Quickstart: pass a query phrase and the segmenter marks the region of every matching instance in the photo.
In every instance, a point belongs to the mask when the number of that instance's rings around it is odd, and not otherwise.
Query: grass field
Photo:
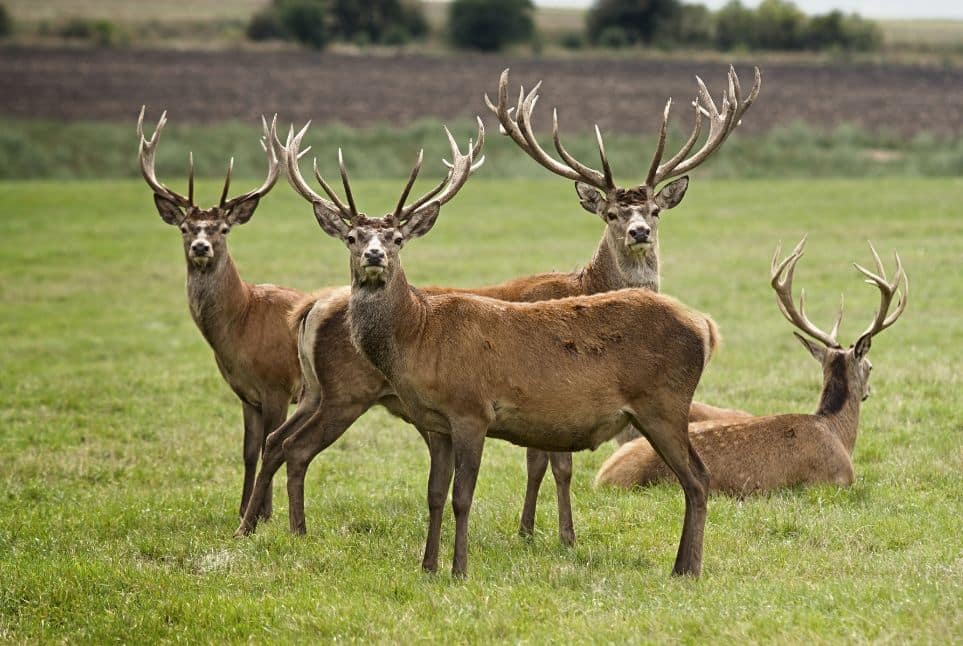
[[[453,521],[446,514],[441,575],[425,576],[418,570],[427,517],[424,500],[428,455],[414,430],[376,409],[315,461],[307,482],[308,537],[287,534],[283,470],[276,485],[275,519],[247,540],[233,540],[241,476],[240,411],[187,312],[180,235],[157,218],[147,189],[138,181],[0,184],[0,492],[0,640],[88,642],[178,640],[191,642],[325,640],[468,642],[891,642],[948,643],[963,640],[963,568],[960,350],[963,346],[960,259],[962,180],[712,181],[696,178],[683,205],[663,218],[664,290],[715,316],[727,340],[699,387],[702,400],[764,412],[813,410],[820,382],[819,368],[792,337],[767,286],[769,256],[777,240],[793,243],[808,230],[811,242],[795,282],[806,287],[814,320],[827,324],[841,290],[848,297],[842,337],[849,341],[868,323],[878,294],[861,283],[850,261],[869,262],[866,237],[889,257],[899,249],[914,288],[904,317],[873,344],[874,395],[866,402],[855,457],[857,483],[849,490],[819,487],[746,500],[710,499],[704,575],[697,581],[669,577],[682,521],[682,495],[675,485],[628,493],[592,490],[590,479],[612,448],[577,455],[573,489],[578,545],[564,550],[557,543],[552,487],[545,486],[534,540],[515,536],[524,485],[522,450],[494,440],[488,443],[472,515],[471,578],[459,583],[449,577]],[[406,268],[412,282],[478,285],[549,268],[568,269],[589,258],[602,224],[580,210],[567,182],[476,179],[445,211],[434,232],[405,249]],[[278,186],[249,224],[232,232],[232,248],[244,276],[306,289],[347,279],[346,251],[318,231],[308,209],[286,186]],[[401,182],[358,181],[355,194],[371,213],[390,207]],[[220,186],[203,181],[198,194],[213,199]]]

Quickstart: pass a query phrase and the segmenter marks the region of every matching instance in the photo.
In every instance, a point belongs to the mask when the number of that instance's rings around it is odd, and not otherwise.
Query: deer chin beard
[[[638,242],[626,245],[631,252],[637,254],[642,254],[649,250],[654,246],[654,242]]]
[[[200,256],[196,255],[190,255],[190,260],[196,267],[201,268],[206,268],[213,260],[213,256],[204,255]]]
[[[366,280],[374,281],[381,278],[384,274],[385,268],[384,266],[376,265],[367,265],[362,268]]]

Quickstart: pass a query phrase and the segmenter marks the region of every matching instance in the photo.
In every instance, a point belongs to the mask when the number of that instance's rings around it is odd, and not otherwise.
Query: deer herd
[[[871,244],[876,271],[855,266],[882,295],[873,322],[849,349],[836,340],[843,308],[828,334],[807,319],[802,294],[796,307],[791,283],[806,239],[783,260],[777,247],[770,273],[780,312],[797,328],[796,336],[823,367],[824,385],[816,413],[761,416],[693,401],[694,391],[721,338],[713,319],[660,292],[659,227],[661,214],[683,201],[691,172],[724,145],[760,92],[760,70],[745,96],[733,68],[718,106],[699,77],[692,132],[677,153],[664,160],[671,101],[666,104],[655,150],[642,185],[617,186],[599,130],[595,128],[601,171],[573,157],[561,142],[557,114],[553,114],[554,156],[539,145],[531,123],[540,84],[509,106],[508,69],[501,75],[496,102],[484,97],[504,133],[536,163],[574,183],[580,206],[601,219],[605,232],[582,270],[536,274],[477,289],[415,287],[408,282],[399,255],[405,244],[430,232],[443,206],[454,198],[484,162],[485,127],[479,118],[477,136],[462,148],[445,128],[451,157],[442,181],[422,196],[410,198],[424,158],[420,152],[393,211],[376,218],[359,211],[340,149],[337,154],[343,191],[340,196],[313,166],[321,194],[303,176],[300,168],[308,126],[280,141],[276,121],[262,121],[268,176],[257,189],[230,198],[232,159],[218,204],[206,209],[195,205],[193,159],[190,164],[188,196],[174,192],[156,178],[155,156],[166,112],[149,138],[144,135],[144,108],[138,121],[140,167],[161,218],[181,231],[187,267],[187,295],[192,318],[213,350],[218,369],[242,404],[244,476],[237,536],[247,535],[272,514],[272,478],[286,464],[290,531],[305,533],[304,480],[309,463],[376,403],[415,427],[429,449],[428,528],[422,567],[431,573],[437,569],[443,509],[450,490],[456,527],[452,574],[463,577],[468,566],[468,520],[486,438],[499,438],[527,448],[528,477],[519,533],[532,534],[538,491],[549,464],[556,483],[560,541],[571,546],[575,540],[570,494],[573,451],[594,450],[613,437],[621,445],[597,473],[596,484],[629,488],[674,478],[682,485],[686,506],[673,574],[699,576],[709,491],[742,496],[810,483],[851,484],[860,403],[869,393],[871,339],[903,314],[909,286],[898,256],[892,281]],[[321,230],[346,245],[351,284],[306,294],[290,288],[246,283],[239,274],[225,242],[232,227],[246,223],[283,172],[296,192],[310,204]],[[707,120],[708,137],[693,153]]]

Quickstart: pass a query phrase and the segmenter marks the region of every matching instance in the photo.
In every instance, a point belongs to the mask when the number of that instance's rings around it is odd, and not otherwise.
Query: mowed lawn
[[[847,295],[842,337],[849,344],[874,315],[879,293],[862,283],[850,262],[872,263],[865,241],[871,237],[890,267],[897,248],[911,278],[912,293],[904,318],[873,341],[873,396],[864,404],[852,488],[815,487],[744,500],[716,496],[710,500],[702,579],[686,580],[669,576],[681,528],[683,499],[675,484],[629,493],[593,490],[590,482],[613,446],[576,455],[573,491],[578,542],[574,550],[559,547],[551,477],[543,489],[535,537],[528,542],[515,535],[524,488],[524,450],[496,440],[487,443],[471,518],[470,577],[464,583],[449,576],[454,521],[446,510],[441,573],[428,577],[419,569],[426,524],[427,453],[416,431],[378,409],[370,412],[314,462],[307,481],[307,537],[288,535],[283,468],[275,485],[275,518],[249,539],[233,540],[242,473],[240,409],[187,312],[180,234],[159,219],[143,182],[0,183],[0,639],[18,641],[289,641],[294,638],[388,641],[633,641],[947,642],[963,640],[963,405],[960,400],[963,299],[963,180],[707,181],[695,177],[684,203],[662,217],[663,290],[715,316],[726,340],[697,393],[703,401],[765,413],[813,411],[821,382],[820,369],[793,337],[768,286],[769,260],[777,240],[790,247],[807,231],[811,236],[795,282],[806,290],[811,318],[828,327],[841,290]],[[409,279],[418,284],[478,285],[547,269],[568,270],[590,258],[603,224],[580,209],[572,186],[563,180],[489,181],[480,175],[444,210],[434,231],[402,252]],[[282,181],[248,224],[230,233],[231,248],[245,278],[306,289],[347,281],[347,251],[319,230],[309,209]],[[362,208],[378,214],[394,204],[401,181],[355,183]],[[213,203],[220,185],[202,181],[197,193]]]

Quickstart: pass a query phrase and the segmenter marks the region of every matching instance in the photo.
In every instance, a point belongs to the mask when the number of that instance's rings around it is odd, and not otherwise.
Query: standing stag
[[[869,379],[872,366],[867,356],[872,337],[893,324],[906,308],[909,281],[896,254],[896,272],[892,283],[888,280],[881,260],[870,244],[878,273],[856,266],[881,293],[881,302],[874,320],[853,346],[843,349],[836,339],[843,305],[828,335],[810,322],[805,313],[802,295],[798,310],[793,302],[792,282],[796,265],[803,253],[804,238],[784,261],[778,263],[779,247],[773,257],[771,283],[776,292],[779,309],[788,320],[808,337],[793,332],[809,352],[823,367],[824,382],[817,410],[813,415],[792,414],[758,417],[734,423],[707,422],[690,425],[691,440],[711,471],[711,490],[737,495],[744,495],[804,484],[828,483],[849,487],[855,476],[851,458],[857,435],[860,405],[870,394]],[[595,483],[626,488],[669,480],[673,475],[645,439],[639,439],[624,445],[602,465]],[[902,280],[903,289],[894,313],[888,314],[893,299],[899,291]]]
[[[303,483],[306,470],[315,456],[340,437],[359,415],[375,404],[383,404],[392,414],[407,419],[403,408],[384,377],[344,341],[348,336],[348,289],[327,298],[307,297],[291,316],[298,331],[304,387],[300,406],[284,425],[268,437],[250,508],[236,534],[249,534],[256,526],[256,509],[261,491],[266,491],[280,464],[287,463],[290,529],[297,534],[306,532]],[[712,108],[706,112],[712,120],[709,138],[695,155],[683,162],[701,133],[702,112],[697,112],[695,129],[687,147],[661,168],[663,174],[651,177],[652,183],[631,189],[611,189],[611,203],[597,212],[607,227],[593,258],[583,270],[568,273],[554,272],[517,278],[498,285],[470,290],[426,289],[428,293],[458,292],[479,294],[509,301],[537,301],[610,291],[626,287],[644,287],[657,290],[659,281],[657,239],[659,209],[671,208],[681,201],[689,180],[682,178],[655,192],[656,183],[669,178],[669,173],[685,163],[688,171],[719,147],[759,92],[760,79],[757,69],[753,88],[744,102],[740,97],[739,83],[734,70],[730,70],[729,92],[719,113],[707,92],[703,92]],[[563,453],[550,455],[557,485],[560,540],[573,545],[575,538],[570,499],[571,455]],[[550,454],[540,451],[529,451],[529,482],[520,530],[523,535],[532,532],[538,486],[546,470]],[[604,203],[596,188],[605,186],[605,173],[593,171],[573,158],[570,173],[585,168],[579,194],[596,195],[600,205]],[[288,177],[296,191],[312,203],[324,202],[304,180],[296,163],[290,165]],[[748,414],[695,403],[690,412],[692,419],[721,418]],[[532,93],[514,128],[530,127],[531,111],[538,96]],[[499,89],[500,105],[507,104],[508,70],[501,75]],[[473,159],[478,159],[485,132],[479,121],[479,135],[473,150]],[[649,228],[644,241],[626,235],[630,229],[636,237],[641,224]],[[668,115],[666,111],[656,163],[661,159]],[[289,137],[289,145],[299,146],[308,126],[295,136]],[[441,509],[445,498],[429,501],[429,507]],[[443,188],[444,181],[423,199],[428,199]],[[605,168],[610,167],[600,147]],[[503,127],[513,128],[510,117]],[[508,107],[495,113],[508,115]]]
[[[272,141],[274,129],[262,118],[264,136],[261,142],[268,157],[267,177],[260,187],[233,198],[228,199],[233,161],[229,163],[223,190],[218,205],[207,209],[199,208],[194,202],[193,157],[190,161],[188,197],[183,196],[168,188],[157,179],[154,166],[159,137],[166,123],[166,111],[162,114],[150,139],[145,138],[143,127],[145,112],[143,107],[138,120],[139,158],[142,174],[154,193],[154,202],[163,221],[180,229],[187,267],[187,295],[191,316],[213,351],[217,365],[223,377],[242,403],[244,430],[243,456],[245,471],[240,510],[243,516],[249,500],[265,436],[285,420],[289,403],[296,399],[300,385],[300,372],[296,348],[296,337],[287,323],[287,311],[305,295],[295,290],[271,285],[253,285],[242,280],[227,247],[226,236],[234,226],[246,223],[252,216],[262,197],[272,189],[279,176],[280,162]],[[263,518],[270,517],[272,507],[271,492],[268,488],[254,512]]]
[[[730,66],[727,89],[719,107],[715,104],[703,81],[697,76],[698,95],[693,102],[694,126],[689,138],[677,153],[663,162],[672,100],[666,102],[657,145],[643,184],[626,189],[616,186],[598,125],[595,131],[603,171],[592,169],[573,157],[561,143],[557,111],[553,110],[553,142],[562,163],[554,158],[538,144],[532,125],[532,114],[538,99],[539,82],[527,95],[521,87],[515,108],[508,105],[508,70],[504,71],[500,79],[497,105],[485,96],[488,107],[498,118],[501,128],[527,155],[551,172],[573,181],[582,207],[606,223],[605,233],[592,261],[586,269],[571,278],[581,287],[568,292],[590,294],[627,287],[642,287],[658,292],[660,288],[658,229],[661,212],[680,204],[688,185],[687,173],[702,163],[723,144],[757,97],[761,86],[761,73],[754,68],[754,84],[744,100],[736,71]],[[571,519],[571,511],[562,509],[563,501],[568,501],[572,466],[571,454],[552,454],[529,448],[527,455],[528,482],[519,531],[523,536],[533,533],[538,490],[550,461],[555,475],[561,518]],[[749,418],[749,413],[693,402],[689,414],[690,421]],[[709,134],[703,145],[688,157],[700,138],[704,116],[709,119]],[[629,426],[615,438],[621,444],[640,435]],[[679,177],[657,191],[658,184]]]
[[[347,204],[317,175],[329,200],[315,194],[310,197],[318,222],[326,233],[345,242],[350,254],[351,286],[347,315],[351,341],[388,380],[415,426],[428,437],[431,465],[428,483],[429,501],[443,501],[454,476],[452,501],[456,524],[453,575],[466,575],[468,518],[486,435],[550,451],[592,450],[631,423],[647,436],[677,475],[685,493],[686,507],[684,525],[674,569],[675,574],[699,575],[701,566],[708,474],[688,440],[687,417],[693,393],[716,344],[717,333],[712,320],[650,290],[635,289],[531,303],[512,303],[471,294],[426,292],[408,285],[398,254],[406,241],[429,233],[443,204],[451,200],[469,179],[473,158],[472,146],[464,155],[448,132],[452,169],[439,189],[409,205],[404,205],[421,163],[417,163],[393,213],[372,219],[357,210],[343,164],[341,172]],[[437,570],[442,508],[431,504],[423,568],[429,572]],[[299,138],[295,138],[288,149],[289,173],[295,178]]]

